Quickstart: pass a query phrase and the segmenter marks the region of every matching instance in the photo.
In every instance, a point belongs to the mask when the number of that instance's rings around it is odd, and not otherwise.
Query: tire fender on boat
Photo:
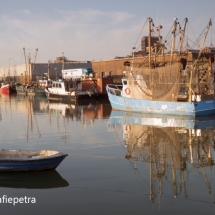
[[[130,88],[126,88],[125,91],[125,92],[128,96],[131,92]]]

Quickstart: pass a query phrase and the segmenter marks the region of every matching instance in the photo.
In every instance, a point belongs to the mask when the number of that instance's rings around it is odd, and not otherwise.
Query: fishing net
[[[179,90],[180,77],[181,64],[179,63],[175,63],[175,64],[157,68],[153,69],[139,68],[133,68],[133,72],[131,72],[129,78],[128,77],[129,83],[129,85],[137,85],[137,89],[136,93],[134,90],[133,92],[133,96],[138,95],[137,90],[138,91],[142,91],[139,94],[141,94],[142,98],[142,99],[167,101],[177,101],[177,98]]]

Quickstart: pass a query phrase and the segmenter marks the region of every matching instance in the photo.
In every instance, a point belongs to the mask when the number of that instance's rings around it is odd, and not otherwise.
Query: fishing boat
[[[3,94],[9,95],[16,92],[15,88],[13,86],[8,83],[3,82],[1,83],[0,92]]]
[[[157,42],[154,47],[151,47],[151,32],[153,32],[152,26],[154,25],[152,19],[148,17],[148,27],[149,31],[148,40],[148,55],[144,58],[144,62],[135,64],[134,51],[133,52],[132,66],[127,69],[125,77],[122,80],[122,85],[107,85],[106,88],[111,105],[113,109],[132,112],[153,113],[159,114],[182,115],[194,115],[192,116],[215,114],[214,83],[214,72],[212,69],[212,56],[203,48],[209,29],[212,24],[211,19],[207,26],[204,35],[203,41],[200,50],[190,50],[194,53],[196,57],[194,61],[193,58],[194,54],[190,58],[189,50],[183,51],[183,43],[187,20],[185,22],[183,30],[180,30],[181,34],[179,47],[180,47],[178,51],[175,50],[175,41],[177,28],[179,22],[175,19],[173,27],[173,36],[171,50],[169,53],[164,53],[165,44],[160,41]],[[202,63],[204,59],[208,60],[207,63]],[[158,47],[162,50],[158,52]]]
[[[36,84],[24,85],[26,84],[17,84],[16,87],[17,94],[31,95],[32,96],[39,95],[43,96],[41,95],[45,96],[45,88],[41,87]]]
[[[33,96],[36,95],[41,95],[45,96],[45,92],[44,81],[42,80],[36,83],[36,82],[33,83],[31,79],[32,75],[33,72],[34,74],[34,67],[36,60],[36,58],[38,50],[37,48],[36,50],[35,58],[34,61],[33,65],[31,62],[30,52],[28,57],[28,61],[27,63],[26,57],[25,48],[23,48],[25,61],[26,69],[26,71],[24,75],[24,83],[16,83],[16,87],[17,94],[21,94]],[[49,83],[48,83],[49,81],[46,81],[47,85],[46,85],[47,87]]]
[[[62,152],[47,150],[9,150],[3,149],[1,150],[0,151],[0,172],[7,172],[28,171],[33,171],[48,170],[55,169],[64,159],[68,154]]]
[[[95,99],[96,95],[96,90],[94,90],[93,86],[94,82],[90,79],[86,80],[76,79],[75,80],[71,79],[64,80],[60,79],[61,80],[52,81],[52,86],[50,87],[45,88],[45,92],[48,100],[59,101],[68,102],[80,100],[90,100]]]

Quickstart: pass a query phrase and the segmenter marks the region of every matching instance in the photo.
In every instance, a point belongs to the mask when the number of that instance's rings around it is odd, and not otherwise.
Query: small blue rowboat
[[[3,149],[1,150],[0,151],[0,172],[6,172],[27,171],[35,171],[48,170],[55,169],[63,160],[68,154],[62,152],[47,150],[9,150]]]

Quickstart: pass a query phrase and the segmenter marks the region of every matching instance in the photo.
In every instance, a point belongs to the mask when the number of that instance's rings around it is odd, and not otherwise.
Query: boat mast
[[[48,78],[47,76],[48,80],[50,80],[50,64],[49,66],[50,61],[48,61]]]
[[[193,65],[193,69],[195,65],[198,61],[201,55],[205,41],[207,37],[207,35],[209,31],[211,24],[212,26],[212,21],[210,18],[209,22],[208,26],[207,26],[204,39],[201,46],[200,51],[196,60]]]
[[[34,74],[34,68],[36,60],[38,49],[36,49],[36,52],[33,65],[32,68],[32,74]]]
[[[197,58],[193,64],[192,68],[190,72],[190,76],[189,91],[189,102],[193,101],[192,100],[192,79],[193,69],[195,68],[196,64],[198,61],[201,55],[205,41],[207,37],[207,35],[209,31],[211,24],[212,26],[212,21],[210,18],[209,23],[206,29],[205,36],[200,49],[199,53]]]
[[[148,21],[148,47],[149,55],[148,53],[149,59],[149,69],[151,69],[151,26],[152,20],[149,16]]]
[[[175,49],[175,39],[177,26],[178,22],[176,21],[179,19],[175,18],[174,17],[175,21],[174,19],[173,29],[172,34],[173,32],[173,36],[171,50],[171,63],[172,65],[173,56]]]
[[[64,69],[64,52],[62,52],[62,72]]]
[[[23,48],[25,61],[26,68],[25,75],[25,80],[24,78],[25,82],[25,85],[27,83],[26,79],[26,75],[28,68],[27,70],[27,66],[26,57],[25,48]]]
[[[133,75],[134,63],[134,50],[137,48],[133,47],[132,48],[132,59],[131,72]]]
[[[31,65],[31,61],[30,54],[29,52],[28,63],[28,84],[29,86],[31,81],[30,79],[30,75],[31,67],[30,69]]]
[[[188,21],[188,18],[185,18],[185,21],[184,28],[185,29],[181,30],[181,35],[182,35],[180,39],[180,43],[179,54],[180,56],[181,53],[184,40],[185,31],[186,29],[186,25]]]

